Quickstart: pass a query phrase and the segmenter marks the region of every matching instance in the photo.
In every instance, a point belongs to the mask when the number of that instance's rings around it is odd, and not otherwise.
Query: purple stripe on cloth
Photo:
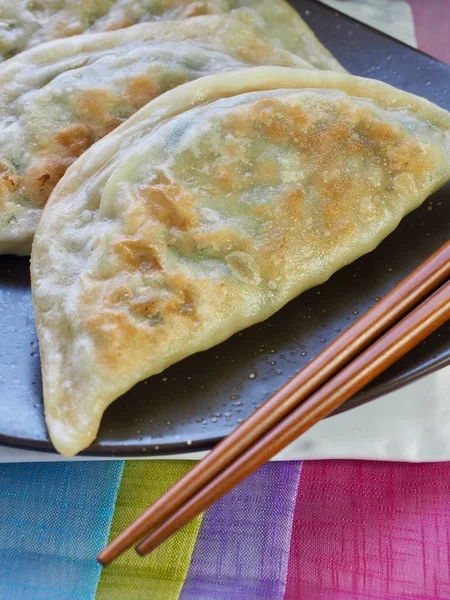
[[[187,577],[179,600],[280,600],[284,598],[293,517],[301,471],[301,462],[274,462],[266,465],[224,497],[206,512],[197,540]]]

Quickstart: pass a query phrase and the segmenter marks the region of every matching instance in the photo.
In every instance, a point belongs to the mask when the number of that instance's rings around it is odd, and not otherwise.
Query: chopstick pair
[[[106,565],[150,532],[149,536],[137,546],[137,552],[145,556],[198,514],[207,508],[317,422],[329,414],[450,318],[450,281],[445,283],[418,307],[414,307],[450,277],[450,241],[428,259],[288,382],[234,431],[215,447],[209,454],[105,548],[98,556],[99,563]]]

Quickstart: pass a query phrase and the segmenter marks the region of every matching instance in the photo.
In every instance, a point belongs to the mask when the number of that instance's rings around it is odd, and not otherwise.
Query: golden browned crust
[[[294,55],[274,48],[259,38],[241,22],[230,17],[213,16],[194,18],[177,22],[144,24],[119,32],[78,37],[51,43],[28,52],[0,67],[0,84],[2,91],[0,102],[0,163],[4,166],[0,183],[0,252],[29,253],[32,236],[42,208],[56,185],[67,169],[87,148],[110,132],[155,97],[185,82],[206,74],[238,67],[272,63],[290,66],[309,66]],[[11,137],[8,128],[13,119],[17,132]]]
[[[33,290],[44,370],[43,374],[47,424],[57,449],[69,455],[92,441],[104,408],[138,381],[156,373],[184,357],[217,344],[239,330],[267,318],[297,294],[327,279],[334,271],[372,249],[399,224],[400,219],[450,178],[450,115],[427,102],[374,81],[333,74],[274,68],[261,68],[197,80],[156,99],[78,160],[52,195],[38,229],[32,257]]]
[[[246,23],[261,37],[272,45],[293,52],[317,68],[324,69],[344,70],[338,62],[322,45],[297,12],[284,0],[109,0],[89,0],[88,5],[82,0],[68,0],[55,4],[53,0],[41,0],[36,3],[31,3],[27,0],[0,0],[0,10],[8,27],[8,34],[0,41],[0,58],[8,58],[22,51],[47,41],[94,31],[112,31],[129,27],[135,24],[150,21],[162,21],[181,20],[204,15],[232,15]]]

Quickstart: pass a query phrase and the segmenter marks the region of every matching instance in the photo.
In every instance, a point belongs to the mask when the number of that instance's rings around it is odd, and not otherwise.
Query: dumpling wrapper
[[[46,420],[54,448],[68,456],[85,449],[95,438],[103,412],[110,403],[137,383],[191,354],[212,347],[242,329],[268,318],[298,294],[327,280],[335,271],[376,247],[399,223],[401,219],[450,178],[450,114],[425,100],[376,81],[336,73],[272,67],[261,67],[207,77],[181,86],[157,98],[85,153],[68,171],[54,191],[46,207],[34,241],[31,266],[33,294],[42,362]]]
[[[21,54],[0,66],[0,253],[30,254],[33,235],[44,206],[52,190],[69,166],[89,147],[158,95],[178,85],[205,75],[257,65],[267,64],[303,68],[313,68],[293,53],[273,47],[255,34],[253,29],[233,17],[216,15],[162,23],[146,23],[118,31],[73,37],[48,43]]]
[[[338,62],[319,41],[297,12],[284,0],[58,0],[41,0],[31,4],[29,0],[0,0],[0,58],[8,58],[26,49],[46,41],[63,37],[68,37],[85,32],[113,30],[128,27],[134,24],[145,21],[181,19],[208,14],[226,14],[230,13],[251,24],[260,36],[275,46],[291,51],[308,61],[317,69],[344,70]]]

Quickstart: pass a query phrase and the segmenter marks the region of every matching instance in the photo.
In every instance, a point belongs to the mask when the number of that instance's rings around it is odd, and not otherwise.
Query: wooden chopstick
[[[220,473],[166,521],[137,546],[138,553],[144,555],[150,552],[256,470],[317,422],[329,414],[404,355],[436,329],[450,319],[450,280],[356,358],[308,399],[280,422],[228,467]]]
[[[373,341],[450,275],[450,242],[448,242],[414,271],[322,352],[295,377],[279,390],[235,430],[215,447],[210,453],[165,494],[151,506],[133,523],[128,527],[98,555],[98,560],[105,566],[167,518],[293,409]]]

